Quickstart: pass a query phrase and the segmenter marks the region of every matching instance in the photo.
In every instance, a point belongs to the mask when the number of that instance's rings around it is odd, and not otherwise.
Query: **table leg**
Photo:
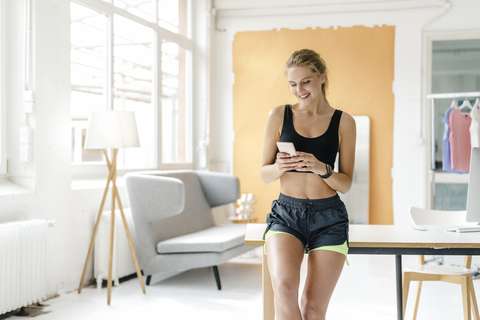
[[[396,266],[396,278],[397,310],[397,320],[403,320],[403,302],[402,281],[402,257],[401,255],[397,255],[395,256]]]
[[[270,274],[268,268],[267,256],[262,253],[262,281],[263,303],[263,320],[275,320],[274,303],[274,298],[273,291]]]

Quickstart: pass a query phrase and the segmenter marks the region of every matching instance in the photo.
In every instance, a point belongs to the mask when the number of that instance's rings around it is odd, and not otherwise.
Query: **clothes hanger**
[[[467,98],[466,96],[464,100],[462,103],[458,108],[461,110],[465,108],[468,108],[468,111],[471,111],[473,107],[470,102]]]
[[[456,109],[458,108],[458,104],[456,99],[454,98],[451,103],[450,108],[452,109]]]
[[[475,102],[473,108],[480,109],[480,97],[477,97]]]

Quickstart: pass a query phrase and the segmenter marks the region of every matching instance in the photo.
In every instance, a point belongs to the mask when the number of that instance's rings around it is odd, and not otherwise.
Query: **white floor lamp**
[[[98,228],[110,183],[112,181],[112,190],[110,243],[109,266],[107,288],[108,288],[107,303],[109,306],[111,298],[112,278],[113,250],[115,200],[117,201],[121,214],[127,237],[137,273],[143,293],[145,293],[145,287],[133,244],[131,236],[126,220],[116,184],[116,168],[118,148],[140,147],[134,112],[126,111],[102,111],[100,112],[93,112],[90,117],[86,135],[85,145],[84,149],[103,149],[109,171],[109,175],[107,181],[103,197],[96,221],[82,276],[79,286],[78,293],[81,293],[82,288]],[[107,151],[108,148],[113,149],[113,160],[110,162]]]

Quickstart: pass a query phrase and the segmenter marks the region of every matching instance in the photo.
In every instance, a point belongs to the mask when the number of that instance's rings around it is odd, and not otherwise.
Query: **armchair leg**
[[[150,284],[151,279],[151,275],[148,275],[146,281],[146,285],[149,286]]]
[[[218,290],[221,290],[221,285],[219,273],[218,268],[218,266],[213,266],[213,269],[214,273],[217,286]]]

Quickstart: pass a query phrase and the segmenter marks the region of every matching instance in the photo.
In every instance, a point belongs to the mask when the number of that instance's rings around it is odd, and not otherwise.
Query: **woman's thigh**
[[[302,298],[302,306],[325,311],[327,307],[333,292],[343,269],[346,257],[342,254],[337,252],[325,250],[316,250],[310,252],[308,256],[308,268],[306,281]]]
[[[300,269],[304,255],[304,247],[301,241],[295,237],[289,234],[275,234],[268,238],[266,251],[267,255],[268,267],[274,288],[279,285],[283,285],[296,286],[298,291],[298,287],[300,279]]]

